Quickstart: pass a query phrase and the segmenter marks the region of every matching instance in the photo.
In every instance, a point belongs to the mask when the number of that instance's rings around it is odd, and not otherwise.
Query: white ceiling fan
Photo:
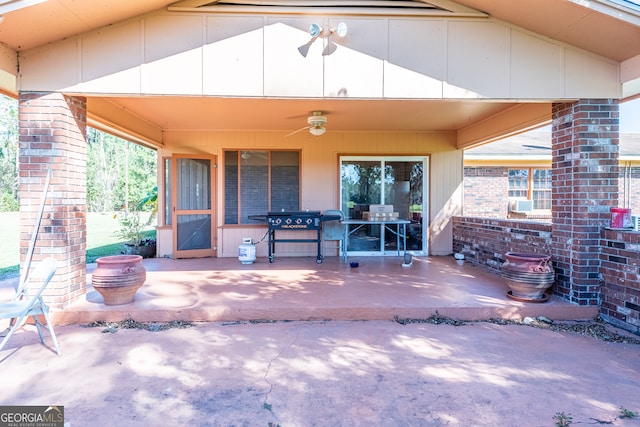
[[[311,117],[310,115],[307,119],[308,126],[301,128],[290,133],[286,135],[287,137],[302,131],[308,129],[311,134],[315,136],[322,136],[326,131],[327,116],[326,118],[321,111],[313,111]]]

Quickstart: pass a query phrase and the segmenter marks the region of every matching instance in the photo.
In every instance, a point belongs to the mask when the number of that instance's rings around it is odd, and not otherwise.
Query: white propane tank
[[[243,238],[243,242],[239,245],[238,252],[238,257],[239,261],[243,264],[253,264],[256,259],[256,246],[253,242],[252,238]]]

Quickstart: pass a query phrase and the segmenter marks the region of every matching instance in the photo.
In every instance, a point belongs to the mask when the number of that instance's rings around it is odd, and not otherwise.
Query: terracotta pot
[[[505,253],[506,262],[502,265],[501,274],[506,283],[512,291],[507,294],[517,300],[538,302],[545,298],[545,292],[553,285],[555,278],[555,274],[553,269],[550,264],[550,256],[541,254],[521,253]]]
[[[135,255],[118,255],[102,257],[96,260],[97,266],[92,275],[92,281],[93,287],[102,295],[106,305],[118,305],[130,303],[134,300],[136,291],[142,286],[146,279],[146,270],[141,263],[143,256]]]

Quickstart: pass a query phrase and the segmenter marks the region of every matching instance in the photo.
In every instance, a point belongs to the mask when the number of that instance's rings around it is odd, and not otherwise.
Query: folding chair
[[[47,258],[39,263],[27,277],[19,286],[12,301],[4,302],[0,302],[0,319],[10,319],[10,325],[6,335],[0,344],[1,351],[9,339],[18,328],[26,321],[29,316],[33,317],[41,341],[44,345],[44,337],[41,329],[45,326],[38,318],[41,314],[46,322],[46,326],[54,343],[58,357],[62,354],[50,320],[49,313],[49,308],[44,302],[42,298],[42,293],[54,275],[57,269],[57,261],[53,258]],[[29,284],[37,280],[42,280],[42,283],[34,296],[30,297],[28,290]]]

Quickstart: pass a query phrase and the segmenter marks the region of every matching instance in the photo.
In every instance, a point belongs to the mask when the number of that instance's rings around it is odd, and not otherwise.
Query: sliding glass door
[[[341,208],[347,219],[366,220],[370,215],[370,205],[392,205],[392,211],[398,215],[398,219],[410,220],[407,226],[407,250],[415,255],[428,254],[426,234],[427,230],[426,215],[422,214],[427,211],[427,195],[428,157],[364,157],[344,156],[340,158],[341,182]],[[397,236],[382,224],[365,224],[349,235],[346,243],[349,255],[397,255],[398,247]],[[351,225],[352,229],[358,227]]]

